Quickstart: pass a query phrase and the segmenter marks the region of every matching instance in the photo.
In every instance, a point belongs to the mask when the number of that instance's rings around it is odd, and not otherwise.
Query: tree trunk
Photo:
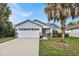
[[[65,42],[65,20],[62,20],[61,23],[61,32],[62,30],[61,38],[60,42]]]

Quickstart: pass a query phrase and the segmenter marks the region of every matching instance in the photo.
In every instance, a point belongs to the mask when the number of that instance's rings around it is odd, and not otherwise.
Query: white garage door
[[[18,38],[27,38],[25,37],[30,38],[39,38],[39,28],[20,28],[18,34]]]

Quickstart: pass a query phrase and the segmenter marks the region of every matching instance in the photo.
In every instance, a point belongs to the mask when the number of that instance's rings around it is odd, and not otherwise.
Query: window
[[[34,30],[32,27],[32,32]]]
[[[29,30],[27,29],[26,29],[27,31]]]
[[[22,31],[24,30],[23,28]]]
[[[24,31],[26,31],[26,28],[19,28],[19,30]]]
[[[19,28],[20,31],[39,31],[39,28]]]
[[[35,29],[34,29],[35,31],[37,30]]]
[[[31,31],[31,28],[28,29]]]
[[[37,31],[39,30],[38,28]]]
[[[20,28],[19,30],[21,30]]]
[[[25,27],[24,30],[25,31],[26,31]]]

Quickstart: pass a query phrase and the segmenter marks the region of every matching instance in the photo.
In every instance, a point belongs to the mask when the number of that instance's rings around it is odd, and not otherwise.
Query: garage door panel
[[[18,34],[19,37],[39,37],[39,32],[35,31],[25,31],[27,32],[23,31],[20,31]]]

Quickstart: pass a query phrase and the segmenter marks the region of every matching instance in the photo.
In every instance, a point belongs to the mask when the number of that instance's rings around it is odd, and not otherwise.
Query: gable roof
[[[17,26],[27,22],[30,22],[42,27],[42,26],[30,20],[26,20],[24,21],[19,23],[14,26]]]
[[[49,25],[56,28],[60,29],[61,28],[57,25],[52,23],[46,23]]]
[[[26,20],[15,25],[15,26],[17,26],[27,22],[30,22],[33,23],[39,26],[43,27],[43,25],[45,25],[52,28],[59,28],[60,29],[60,27],[55,24],[52,24],[52,23],[44,23],[38,20],[33,20],[33,21],[32,20]],[[43,25],[41,25],[37,23],[36,22],[38,22],[40,23],[43,24]],[[36,22],[35,21],[36,21]]]
[[[50,28],[54,28],[54,27],[42,22],[38,20],[33,20],[35,21],[47,26],[52,27]]]
[[[79,29],[79,24],[75,24],[73,25],[68,25],[66,28],[66,30],[70,30]]]

